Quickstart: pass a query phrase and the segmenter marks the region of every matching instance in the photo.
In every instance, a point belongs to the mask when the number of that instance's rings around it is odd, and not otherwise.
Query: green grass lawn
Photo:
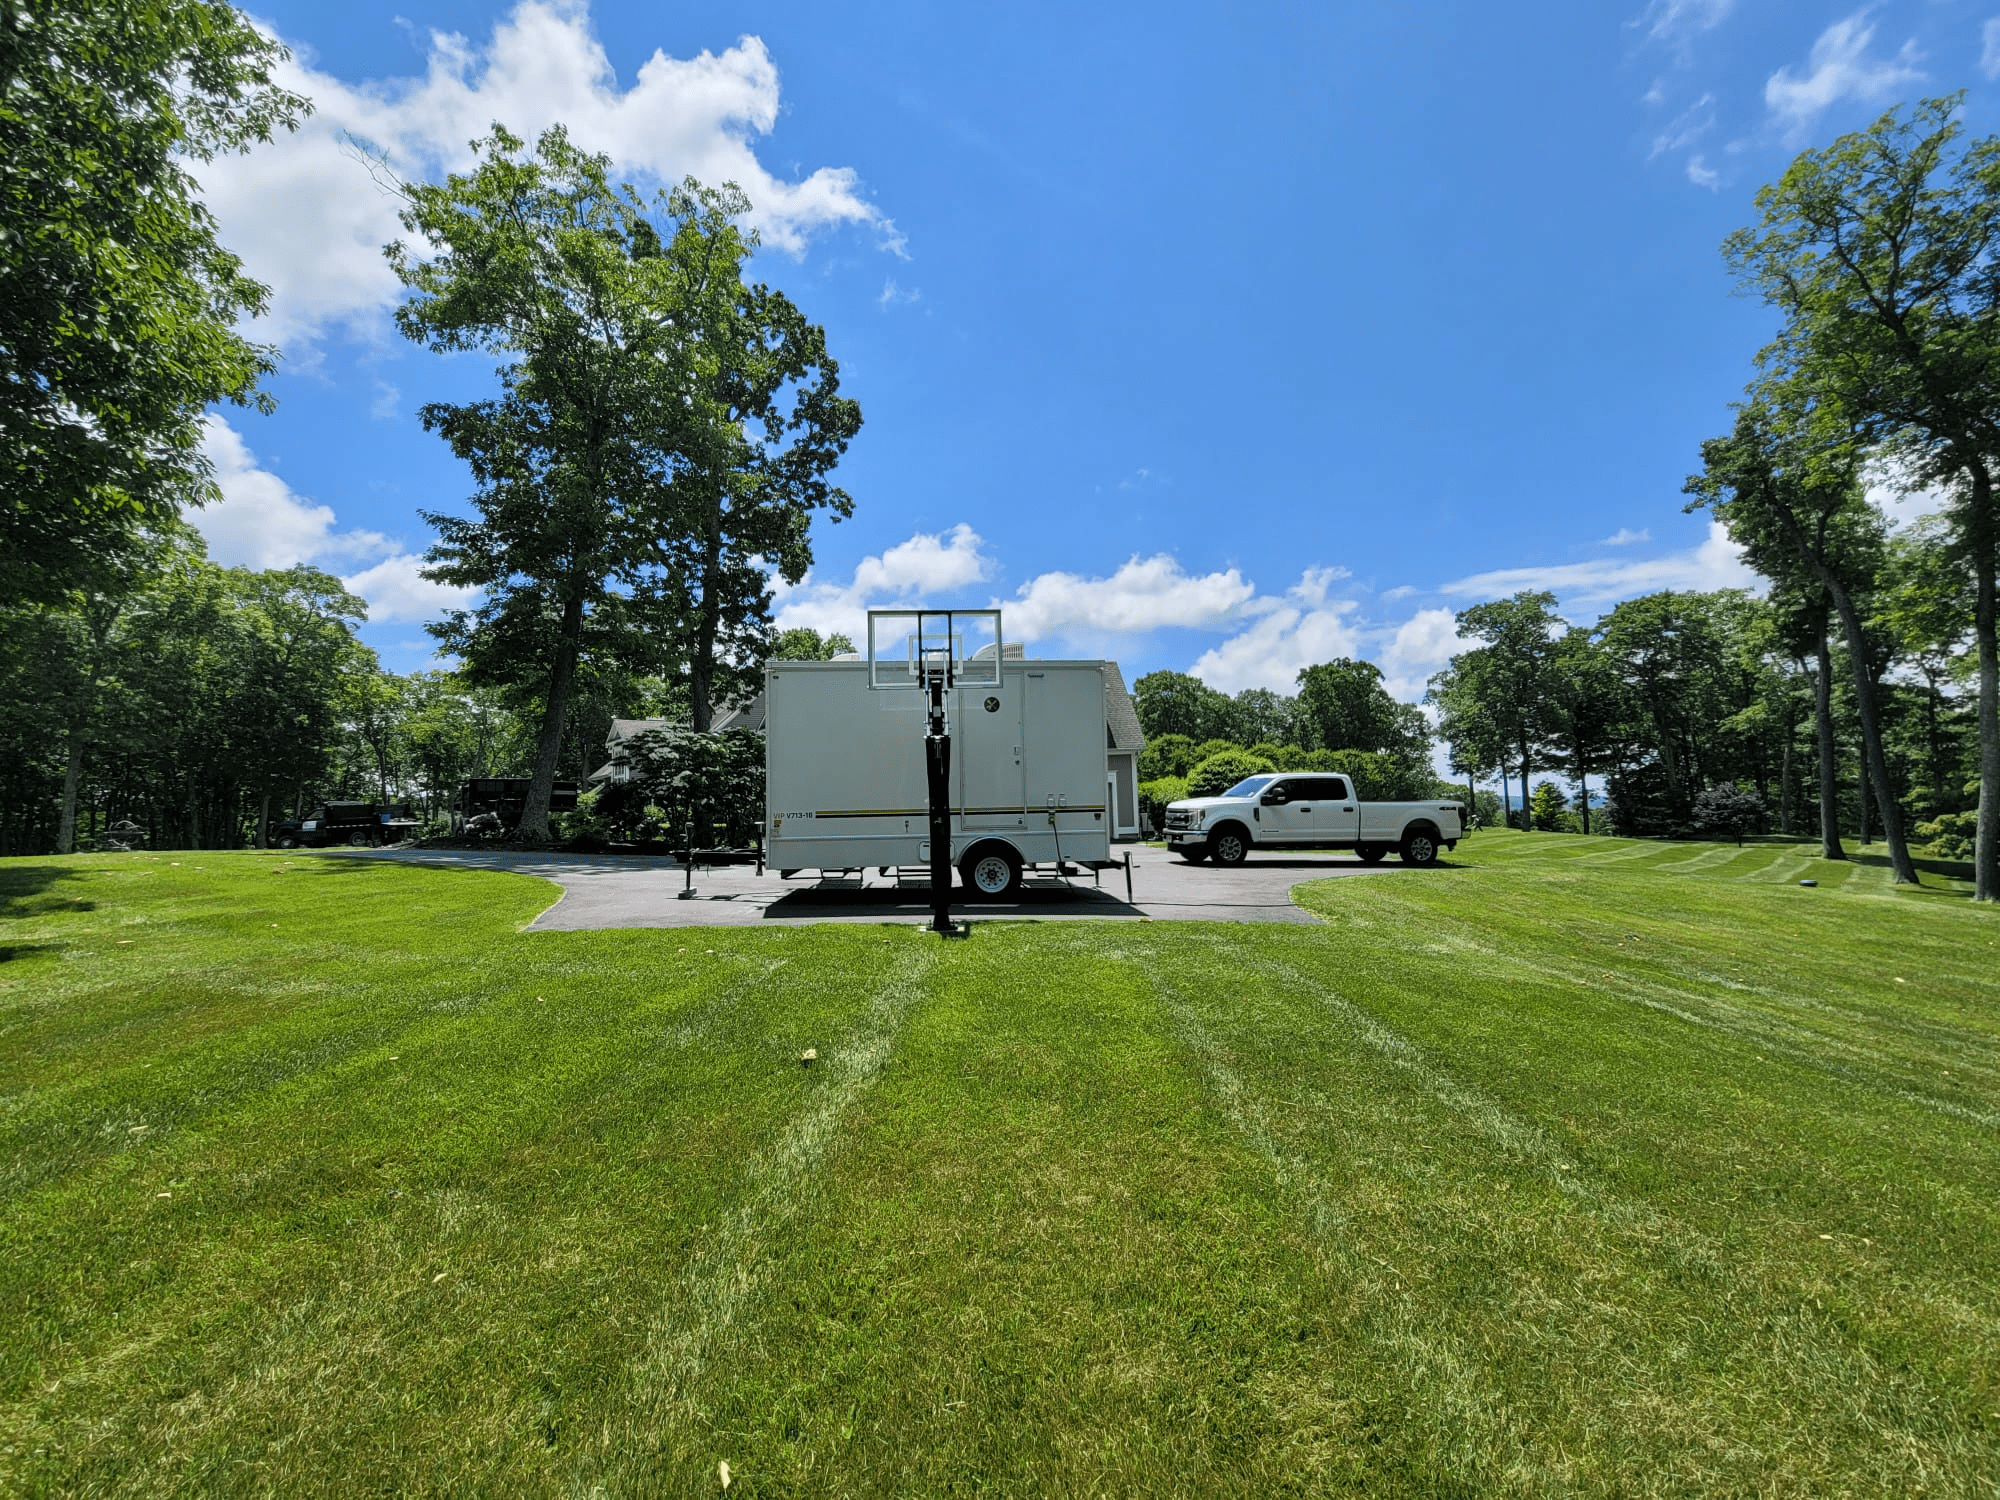
[[[810,1493],[1995,1495],[2000,1484],[2000,919],[1947,886],[1894,893],[1877,865],[1821,866],[1795,845],[1667,845],[1489,831],[1460,846],[1454,867],[1327,882],[1299,890],[1325,926],[994,922],[948,946],[905,926],[525,934],[553,888],[525,878],[294,854],[109,855],[0,865],[0,1493],[717,1495]]]

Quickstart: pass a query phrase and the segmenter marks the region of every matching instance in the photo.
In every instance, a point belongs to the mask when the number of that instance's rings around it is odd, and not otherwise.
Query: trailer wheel
[[[969,893],[977,899],[995,900],[1008,898],[1018,893],[1021,881],[1021,869],[1018,857],[1003,846],[988,846],[973,851],[965,858],[960,871],[963,882]]]
[[[1383,846],[1370,844],[1356,845],[1356,853],[1361,862],[1368,864],[1380,863],[1388,852]]]
[[[1249,851],[1249,839],[1241,828],[1233,824],[1223,826],[1210,836],[1209,853],[1218,865],[1230,867],[1243,865]]]

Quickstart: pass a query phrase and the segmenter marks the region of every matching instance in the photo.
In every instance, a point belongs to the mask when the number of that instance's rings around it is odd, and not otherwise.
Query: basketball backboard
[[[1002,668],[1001,610],[993,609],[932,610],[927,609],[870,609],[867,614],[867,655],[870,689],[919,690],[939,676],[947,687],[991,687],[1000,685]]]

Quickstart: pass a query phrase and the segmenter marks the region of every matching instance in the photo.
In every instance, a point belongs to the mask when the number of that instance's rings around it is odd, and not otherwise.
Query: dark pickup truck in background
[[[344,801],[333,801],[322,804],[301,819],[284,821],[273,830],[271,842],[278,847],[323,847],[335,845],[378,846],[402,841],[414,835],[419,825],[410,805]]]

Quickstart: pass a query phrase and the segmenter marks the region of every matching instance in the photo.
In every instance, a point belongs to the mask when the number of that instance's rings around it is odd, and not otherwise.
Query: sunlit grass
[[[891,926],[525,934],[554,889],[521,877],[289,855],[121,856],[0,865],[0,1492],[717,1494],[722,1460],[740,1492],[1991,1494],[2000,1468],[2000,989],[1992,977],[2000,924],[1947,887],[1896,893],[1878,865],[1820,866],[1791,845],[1715,846],[1485,833],[1459,846],[1456,866],[1302,887],[1326,925],[987,924],[959,945]]]

